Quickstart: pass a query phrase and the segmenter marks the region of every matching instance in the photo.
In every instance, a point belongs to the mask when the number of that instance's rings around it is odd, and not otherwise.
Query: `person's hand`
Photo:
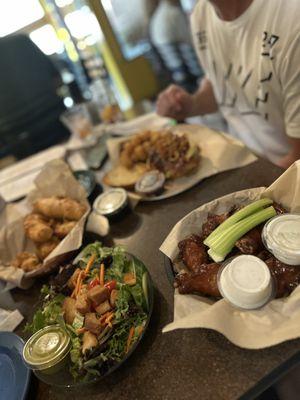
[[[191,115],[190,114],[193,107],[193,96],[180,87],[175,85],[171,85],[164,91],[158,96],[156,107],[157,111],[159,115],[175,119],[178,121],[182,121]]]
[[[300,139],[287,136],[288,140],[290,144],[291,148],[290,152],[284,157],[277,162],[275,163],[279,166],[285,169],[286,169],[291,166],[294,162],[300,159]]]

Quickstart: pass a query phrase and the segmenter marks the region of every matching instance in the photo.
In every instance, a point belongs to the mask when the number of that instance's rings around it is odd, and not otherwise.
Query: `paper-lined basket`
[[[243,311],[234,308],[223,299],[215,302],[207,298],[194,295],[180,295],[176,289],[174,297],[174,321],[164,328],[163,332],[186,328],[206,328],[216,330],[225,336],[233,343],[241,347],[251,349],[259,349],[275,345],[284,341],[300,337],[300,287],[298,286],[288,297],[274,300],[259,310]],[[160,248],[163,253],[173,261],[178,254],[178,242],[191,234],[200,232],[202,225],[207,219],[208,213],[219,214],[229,210],[234,205],[244,205],[261,197],[269,197],[280,204],[289,211],[295,213],[300,213],[300,161],[299,160],[268,188],[256,188],[233,193],[206,204],[193,211],[176,224]]]
[[[9,283],[13,286],[26,287],[29,285],[31,279],[39,276],[44,275],[72,256],[73,252],[79,249],[82,244],[84,229],[86,220],[90,211],[90,207],[86,197],[86,193],[83,187],[77,182],[67,164],[60,160],[54,160],[45,165],[43,169],[37,177],[35,181],[35,189],[29,194],[25,200],[15,204],[9,204],[0,216],[0,279]],[[26,238],[23,226],[24,217],[32,211],[32,203],[39,198],[55,196],[68,197],[78,201],[86,207],[86,211],[72,230],[44,260],[41,267],[35,270],[26,273],[22,270],[11,266],[10,262],[15,258],[18,253],[25,251],[34,252],[34,244],[30,239]]]
[[[196,144],[200,147],[201,157],[200,164],[194,172],[188,175],[167,182],[164,192],[160,195],[154,195],[142,198],[143,201],[156,201],[172,197],[185,191],[191,188],[204,179],[211,176],[224,171],[245,166],[257,160],[256,156],[243,144],[239,141],[224,133],[215,131],[206,127],[198,125],[187,125],[183,124],[172,128],[172,132],[179,134],[186,134],[190,142]],[[129,139],[127,138],[119,138],[117,139],[111,139],[107,141],[108,151],[112,166],[116,166],[119,162],[119,157],[121,144]],[[151,129],[146,126],[145,129]]]

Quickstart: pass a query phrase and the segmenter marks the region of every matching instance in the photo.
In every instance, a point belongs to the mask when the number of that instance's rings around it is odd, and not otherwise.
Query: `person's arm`
[[[199,88],[195,94],[191,95],[183,89],[176,85],[172,85],[159,95],[157,102],[157,112],[159,115],[169,117],[181,121],[189,117],[203,115],[216,112],[218,109],[218,105],[216,101],[211,83],[207,78],[204,78],[201,83]]]
[[[216,100],[211,82],[205,77],[201,82],[201,83],[197,92],[193,96],[193,108],[191,111],[191,116],[203,115],[218,112],[218,105]]]
[[[300,159],[300,139],[290,138],[289,137],[289,141],[292,147],[291,151],[283,158],[277,163],[279,166],[286,169],[287,168],[291,165],[297,160]]]

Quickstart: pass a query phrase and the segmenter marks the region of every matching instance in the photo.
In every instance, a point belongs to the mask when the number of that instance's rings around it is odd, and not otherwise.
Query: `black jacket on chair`
[[[9,154],[13,154],[21,158],[60,141],[69,134],[59,121],[59,116],[64,109],[63,100],[55,93],[60,81],[60,75],[48,57],[25,35],[13,35],[0,39],[0,157]]]

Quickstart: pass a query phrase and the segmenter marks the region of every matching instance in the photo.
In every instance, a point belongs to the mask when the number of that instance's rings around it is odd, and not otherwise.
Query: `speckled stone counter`
[[[142,203],[122,220],[112,224],[108,243],[123,243],[129,251],[139,257],[147,265],[155,285],[155,301],[152,319],[144,339],[128,362],[113,374],[100,382],[91,386],[84,386],[71,390],[57,390],[33,379],[29,395],[30,400],[38,399],[45,400],[79,399],[132,400],[233,400],[241,397],[275,369],[281,366],[292,357],[297,357],[300,340],[291,341],[268,349],[257,351],[243,350],[233,345],[225,338],[216,332],[203,329],[185,330],[176,331],[165,334],[161,333],[162,327],[172,320],[173,308],[173,290],[165,273],[163,256],[158,249],[162,242],[176,222],[195,208],[218,197],[238,190],[267,185],[273,182],[281,173],[280,169],[262,160],[244,168],[223,173],[205,180],[189,191],[171,199],[155,203]],[[27,316],[31,316],[37,300],[40,284],[27,292],[13,291],[14,300],[18,302],[21,310]],[[22,326],[17,330],[21,334]]]

